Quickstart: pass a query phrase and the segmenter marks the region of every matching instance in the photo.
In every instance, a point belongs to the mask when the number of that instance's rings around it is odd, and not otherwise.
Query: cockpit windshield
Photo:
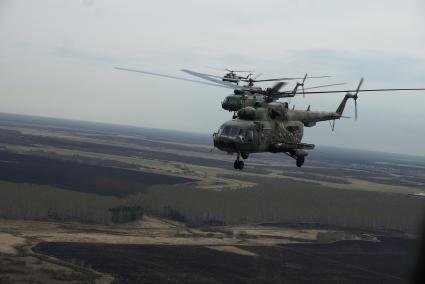
[[[240,99],[236,97],[232,96],[228,96],[225,101],[229,103],[237,103]]]
[[[254,139],[254,131],[252,130],[248,130],[235,127],[226,126],[219,128],[218,134],[219,136],[224,137],[234,138],[238,138],[243,142],[252,142]]]

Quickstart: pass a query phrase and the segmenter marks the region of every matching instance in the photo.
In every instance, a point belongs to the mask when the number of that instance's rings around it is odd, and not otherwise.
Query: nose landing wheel
[[[240,170],[242,170],[244,167],[244,162],[242,161],[237,161],[237,159],[234,163],[234,168]]]
[[[244,161],[240,160],[240,155],[238,152],[237,158],[234,163],[234,168],[240,170],[242,170],[244,167]]]

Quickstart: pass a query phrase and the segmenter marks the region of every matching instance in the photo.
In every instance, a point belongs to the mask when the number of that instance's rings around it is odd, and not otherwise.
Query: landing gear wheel
[[[298,158],[297,156],[296,163],[297,167],[301,167],[304,163],[304,159],[305,160],[303,156],[299,156]]]
[[[248,153],[241,153],[241,157],[244,159],[247,159],[249,155]]]
[[[236,160],[234,163],[234,167],[235,169],[242,170],[244,167],[244,162],[239,160],[240,161]]]
[[[237,169],[242,170],[244,167],[244,162],[240,160],[240,158],[241,154],[239,152],[237,155],[237,158],[234,163],[234,168]]]

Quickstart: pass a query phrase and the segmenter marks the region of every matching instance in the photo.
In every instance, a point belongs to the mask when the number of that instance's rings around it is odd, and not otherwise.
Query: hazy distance
[[[220,102],[230,91],[223,89],[117,71],[112,67],[119,66],[183,76],[178,70],[185,68],[221,74],[205,66],[243,68],[253,68],[265,76],[301,76],[306,72],[312,75],[332,75],[332,79],[307,81],[307,85],[312,86],[324,83],[349,82],[348,87],[355,87],[360,77],[365,77],[364,88],[393,87],[425,87],[425,5],[420,1],[264,1],[110,1],[4,1],[0,2],[0,112],[18,113],[209,133],[215,131],[231,114],[221,110]],[[305,142],[326,145],[424,155],[425,92],[392,94],[361,94],[359,100],[359,121],[348,119],[336,122],[336,131],[332,133],[326,122],[305,130]],[[335,110],[343,95],[315,95],[291,100],[297,108],[306,108],[311,104],[311,110]],[[346,115],[353,116],[353,104],[349,103]]]

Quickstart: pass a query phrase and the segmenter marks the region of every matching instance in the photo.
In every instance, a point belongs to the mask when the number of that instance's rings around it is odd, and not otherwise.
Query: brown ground
[[[255,252],[243,248],[253,246],[272,246],[280,244],[315,242],[318,233],[335,232],[335,230],[304,229],[284,227],[275,227],[256,225],[233,226],[198,229],[189,228],[181,223],[145,215],[142,220],[128,224],[108,226],[104,225],[93,225],[69,222],[21,221],[0,219],[0,237],[2,241],[0,247],[1,278],[6,284],[8,279],[13,279],[13,283],[45,283],[84,283],[89,280],[98,283],[110,283],[113,277],[103,273],[96,272],[86,265],[77,261],[65,261],[34,252],[31,248],[40,243],[51,242],[66,242],[111,245],[121,244],[126,245],[164,245],[203,246],[212,250],[244,256],[256,256]],[[339,234],[339,238],[356,240],[363,239],[373,240],[374,236],[346,232]]]
[[[0,283],[111,283],[116,276],[106,271],[94,267],[78,254],[79,246],[99,252],[108,254],[111,248],[122,254],[119,262],[125,263],[132,249],[150,253],[155,257],[155,251],[176,253],[177,261],[182,258],[195,266],[201,264],[196,261],[197,252],[202,252],[206,258],[213,254],[214,259],[204,259],[211,265],[217,264],[221,271],[242,275],[246,267],[238,267],[239,259],[249,266],[258,262],[266,263],[261,280],[273,274],[268,268],[269,260],[273,258],[275,262],[270,263],[271,267],[285,267],[294,273],[303,274],[306,265],[322,264],[324,259],[329,264],[336,264],[322,255],[313,262],[298,252],[299,247],[288,247],[309,243],[330,243],[341,240],[366,240],[373,244],[378,243],[376,234],[336,228],[254,224],[191,228],[182,223],[145,215],[142,219],[131,223],[110,225],[85,224],[77,222],[26,221],[0,219]],[[317,183],[329,188],[383,192],[417,197],[425,195],[423,166],[418,165],[410,169],[405,176],[397,170],[413,161],[404,160],[396,163],[378,161],[361,168],[351,167],[349,163],[343,166],[325,161],[308,161],[302,169],[295,168],[293,160],[282,155],[277,158],[258,158],[254,155],[248,159],[245,171],[233,171],[232,164],[235,158],[218,151],[209,152],[210,145],[175,142],[152,138],[140,138],[129,135],[104,135],[100,132],[51,127],[45,128],[32,125],[0,125],[0,133],[10,131],[17,131],[18,141],[0,141],[0,149],[15,153],[53,157],[63,159],[85,158],[95,160],[114,161],[143,172],[176,176],[195,180],[194,184],[198,190],[243,190],[255,186],[261,178]],[[326,266],[327,271],[339,274],[338,269],[353,274],[354,283],[361,283],[371,275],[378,278],[369,279],[400,282],[400,277],[388,277],[373,270],[364,271],[357,267],[341,266]],[[66,250],[55,249],[58,259],[33,250],[35,246],[44,244],[48,249],[50,244],[59,248],[69,249],[79,257],[74,259],[66,257]],[[387,251],[375,255],[378,264],[389,255]],[[368,258],[360,258],[353,250],[346,257],[361,260]],[[184,259],[186,251],[191,252],[194,259]],[[301,263],[291,263],[290,258],[298,256]],[[143,259],[135,259],[133,266],[142,263]],[[100,256],[92,263],[99,264],[103,260]],[[402,179],[409,179],[411,186],[404,184]],[[124,271],[132,266],[120,265]],[[234,267],[227,268],[225,259]],[[160,257],[168,258],[166,253]],[[289,246],[282,250],[282,245]],[[366,278],[355,278],[359,275]],[[397,253],[392,256],[398,258]]]

